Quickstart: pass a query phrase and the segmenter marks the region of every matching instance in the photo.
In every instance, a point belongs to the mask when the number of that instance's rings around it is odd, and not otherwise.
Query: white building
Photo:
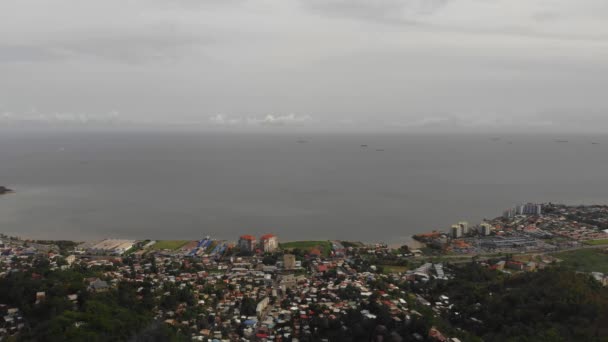
[[[457,224],[462,228],[462,233],[463,235],[467,235],[469,232],[469,226],[468,222],[464,221],[462,221]]]
[[[266,234],[260,238],[260,245],[261,249],[265,252],[274,252],[278,247],[278,239],[275,235],[271,234]]]
[[[480,223],[481,233],[482,235],[487,236],[491,234],[492,227],[489,223],[485,223],[485,222],[481,224]]]
[[[518,215],[541,215],[542,213],[542,205],[538,204],[530,203],[519,205],[516,209]]]
[[[454,238],[460,238],[462,235],[462,227],[458,224],[456,224],[451,226],[451,236]]]

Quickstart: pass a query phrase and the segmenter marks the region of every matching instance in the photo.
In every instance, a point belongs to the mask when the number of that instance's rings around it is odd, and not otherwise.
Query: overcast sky
[[[1,0],[0,5],[0,126],[37,122],[93,124],[101,122],[185,125],[216,128],[303,127],[310,129],[431,130],[485,130],[608,131],[608,0],[174,0]]]

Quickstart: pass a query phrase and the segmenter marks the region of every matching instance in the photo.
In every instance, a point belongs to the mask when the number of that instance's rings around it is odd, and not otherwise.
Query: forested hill
[[[551,268],[533,273],[523,273],[510,276],[486,269],[474,264],[461,268],[455,278],[449,282],[439,283],[432,289],[436,294],[445,293],[451,298],[454,308],[446,319],[446,323],[466,330],[488,341],[608,341],[608,289],[587,275],[560,268]]]

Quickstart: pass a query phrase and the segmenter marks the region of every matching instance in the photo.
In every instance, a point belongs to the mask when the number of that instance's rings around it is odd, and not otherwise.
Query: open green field
[[[329,255],[331,251],[331,242],[327,241],[294,241],[292,242],[280,243],[280,247],[285,250],[289,250],[298,249],[306,251],[309,251],[317,247],[323,254],[325,256]]]
[[[189,240],[158,240],[152,247],[151,245],[151,249],[156,250],[174,250],[178,249],[183,246],[189,242]]]
[[[585,241],[584,243],[588,245],[608,245],[608,239],[601,239],[599,240],[593,240]]]
[[[559,264],[565,267],[584,272],[597,272],[608,273],[608,253],[603,251],[600,249],[582,249],[580,250],[557,253],[552,256],[564,260]]]
[[[397,273],[402,273],[408,270],[408,267],[404,266],[386,265],[377,265],[378,267],[382,267],[383,271],[384,274]]]
[[[340,241],[344,247],[348,248],[349,247],[357,248],[362,247],[364,247],[364,245],[362,242],[354,241]]]

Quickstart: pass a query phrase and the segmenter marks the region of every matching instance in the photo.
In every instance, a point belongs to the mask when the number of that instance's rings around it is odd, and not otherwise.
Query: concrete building
[[[486,236],[490,235],[491,233],[492,227],[489,223],[485,223],[480,224],[481,231],[481,235]]]
[[[262,318],[262,315],[269,303],[269,299],[268,297],[265,297],[257,304],[256,309],[256,315],[258,318],[258,319]]]
[[[519,205],[516,209],[518,215],[541,215],[542,213],[542,205],[538,204],[530,203]]]
[[[267,235],[263,235],[260,239],[260,245],[261,249],[265,252],[274,252],[277,248],[278,250],[278,239],[275,235],[271,234],[265,234]]]
[[[296,262],[295,255],[291,254],[284,254],[283,258],[284,264],[284,269],[287,270],[294,270],[296,266]]]
[[[456,224],[451,226],[451,234],[452,238],[458,238],[462,237],[462,228],[460,225]]]
[[[467,235],[469,232],[469,226],[468,222],[464,221],[462,221],[457,224],[462,228],[462,233],[463,235]]]
[[[86,247],[86,252],[93,254],[110,254],[121,255],[123,254],[134,246],[136,242],[135,240],[108,239],[103,240],[103,241],[95,243],[91,246]]]
[[[506,218],[512,218],[516,216],[516,210],[515,208],[511,208],[506,210],[503,212],[503,217]]]
[[[244,235],[239,238],[239,240],[238,245],[241,250],[247,252],[253,252],[255,251],[257,246],[256,239],[254,236],[248,235]]]

